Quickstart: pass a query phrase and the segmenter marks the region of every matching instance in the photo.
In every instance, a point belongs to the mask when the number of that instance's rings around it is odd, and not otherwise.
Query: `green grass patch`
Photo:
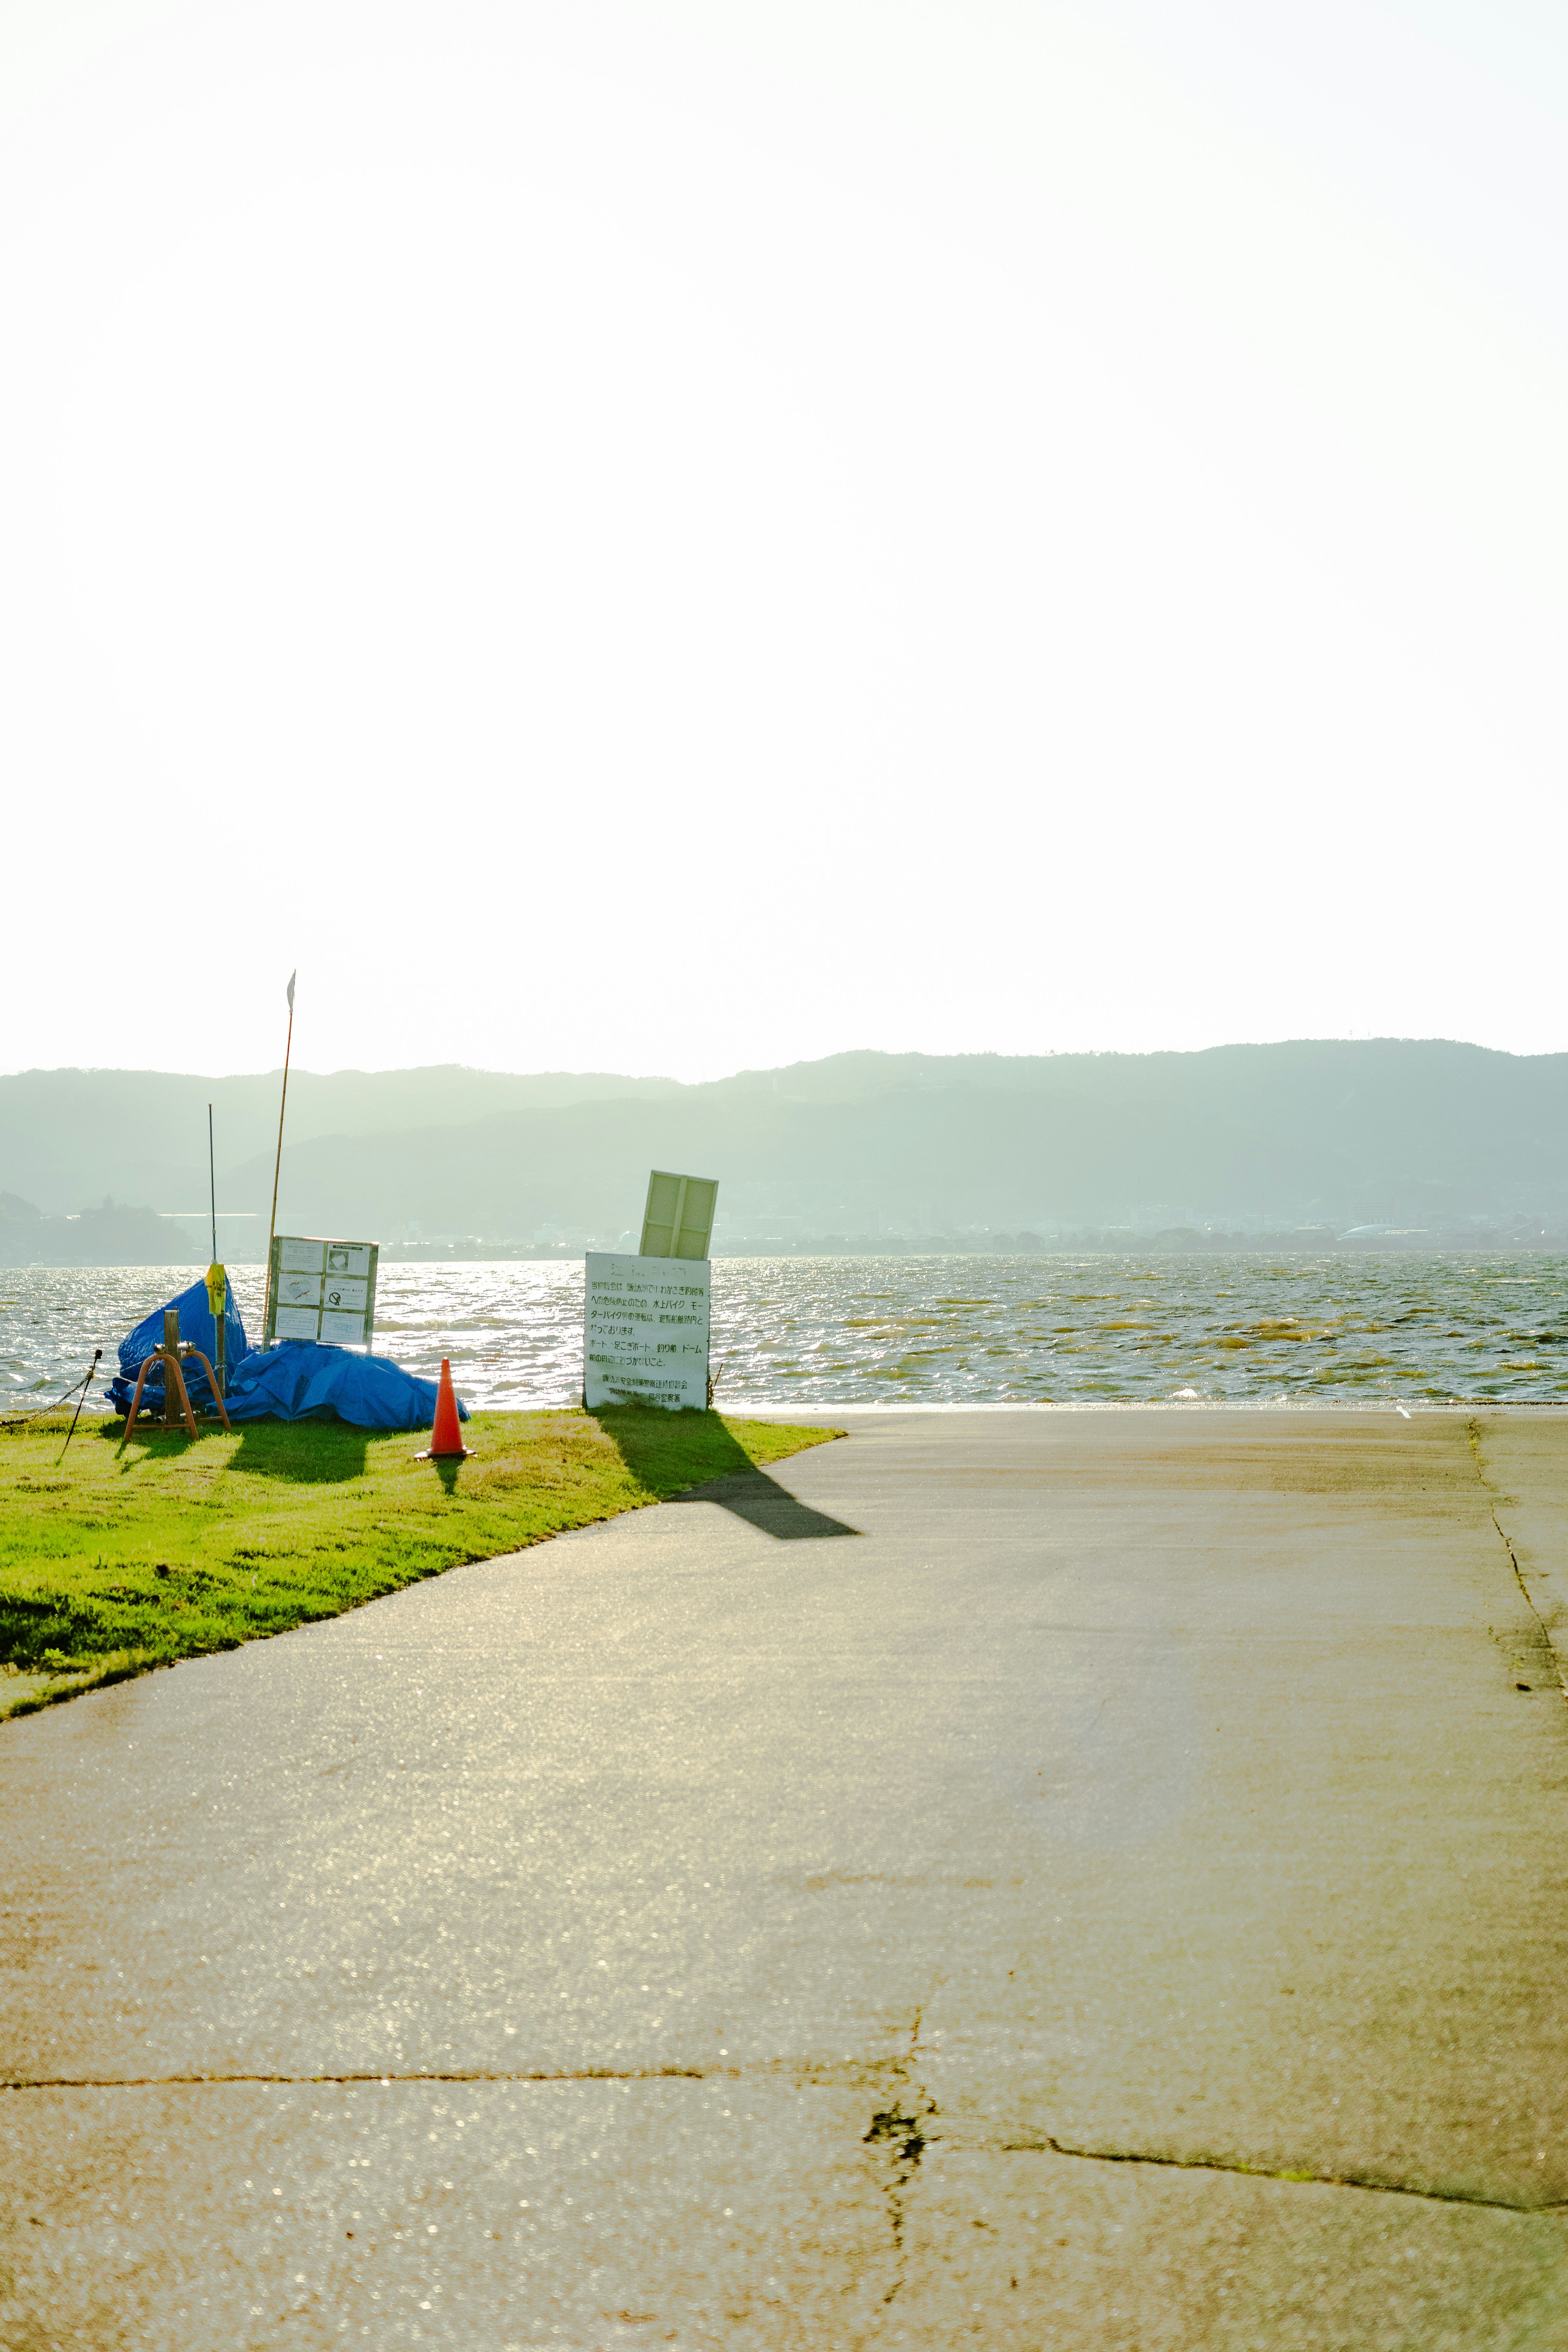
[[[496,1556],[665,1498],[716,1477],[758,1469],[837,1433],[691,1412],[672,1414],[630,1408],[600,1412],[477,1412],[464,1429],[475,1458],[440,1465],[416,1460],[420,1435],[371,1433],[334,1423],[252,1423],[231,1435],[205,1429],[198,1441],[137,1431],[123,1447],[121,1421],[82,1423],[60,1462],[68,1421],[62,1414],[0,1433],[0,1715],[19,1713],[105,1681],[325,1619],[455,1566]]]

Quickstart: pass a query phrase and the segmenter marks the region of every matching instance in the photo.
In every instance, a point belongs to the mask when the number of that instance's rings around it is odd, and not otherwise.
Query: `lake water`
[[[1568,1257],[1328,1255],[1318,1256],[1083,1255],[721,1259],[713,1261],[714,1356],[721,1407],[1224,1401],[1432,1404],[1468,1401],[1553,1401],[1568,1397]],[[572,1402],[581,1391],[583,1269],[579,1264],[507,1261],[485,1264],[382,1265],[378,1288],[377,1349],[427,1376],[448,1356],[460,1393],[472,1404],[515,1407]],[[96,1344],[106,1350],[100,1376],[112,1375],[118,1341],[142,1318],[205,1268],[0,1269],[0,1410],[22,1410],[81,1376]],[[241,1312],[253,1333],[260,1318],[262,1268],[240,1267],[233,1275]]]

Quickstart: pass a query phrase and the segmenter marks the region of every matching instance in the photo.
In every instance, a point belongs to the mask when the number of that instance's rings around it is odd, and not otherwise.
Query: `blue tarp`
[[[118,1348],[120,1372],[105,1392],[121,1413],[129,1412],[138,1371],[145,1360],[163,1347],[164,1308],[160,1307],[139,1323]],[[181,1339],[202,1351],[216,1365],[216,1327],[204,1281],[199,1281],[166,1304],[179,1312]],[[224,1317],[228,1378],[232,1381],[234,1370],[250,1349],[237,1307],[231,1281]],[[197,1410],[212,1402],[210,1387],[200,1366],[193,1362],[182,1369],[192,1406]],[[163,1407],[163,1378],[162,1365],[149,1374],[142,1391],[142,1409],[162,1413]]]
[[[415,1431],[432,1428],[437,1391],[436,1382],[417,1378],[384,1356],[364,1357],[333,1346],[299,1340],[251,1351],[235,1304],[231,1283],[225,1318],[227,1356],[226,1403],[231,1421],[339,1419],[357,1427],[387,1431]],[[120,1373],[106,1391],[118,1412],[128,1414],[140,1365],[163,1344],[162,1307],[139,1323],[119,1348]],[[204,1282],[199,1282],[167,1304],[179,1311],[181,1337],[216,1361],[214,1323]],[[194,1409],[211,1403],[211,1391],[200,1366],[188,1360],[183,1370]],[[163,1379],[161,1365],[143,1385],[141,1410],[162,1412],[163,1404]],[[459,1417],[468,1420],[468,1409],[458,1402]]]
[[[389,1431],[419,1431],[433,1426],[437,1383],[417,1378],[385,1357],[359,1355],[333,1346],[299,1340],[252,1353],[230,1375],[226,1402],[231,1420],[241,1422],[270,1417],[285,1420],[339,1418],[356,1427]],[[468,1409],[458,1402],[459,1417],[468,1419]]]

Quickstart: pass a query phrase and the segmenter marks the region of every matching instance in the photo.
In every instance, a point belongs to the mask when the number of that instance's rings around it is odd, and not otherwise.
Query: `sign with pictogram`
[[[377,1244],[278,1234],[273,1238],[264,1345],[278,1339],[306,1339],[372,1349],[379,1248]]]

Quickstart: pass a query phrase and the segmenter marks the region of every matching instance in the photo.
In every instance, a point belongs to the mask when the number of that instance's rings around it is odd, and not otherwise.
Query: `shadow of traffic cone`
[[[416,1459],[442,1460],[468,1458],[472,1451],[464,1444],[448,1360],[443,1358],[430,1446],[416,1455]]]

